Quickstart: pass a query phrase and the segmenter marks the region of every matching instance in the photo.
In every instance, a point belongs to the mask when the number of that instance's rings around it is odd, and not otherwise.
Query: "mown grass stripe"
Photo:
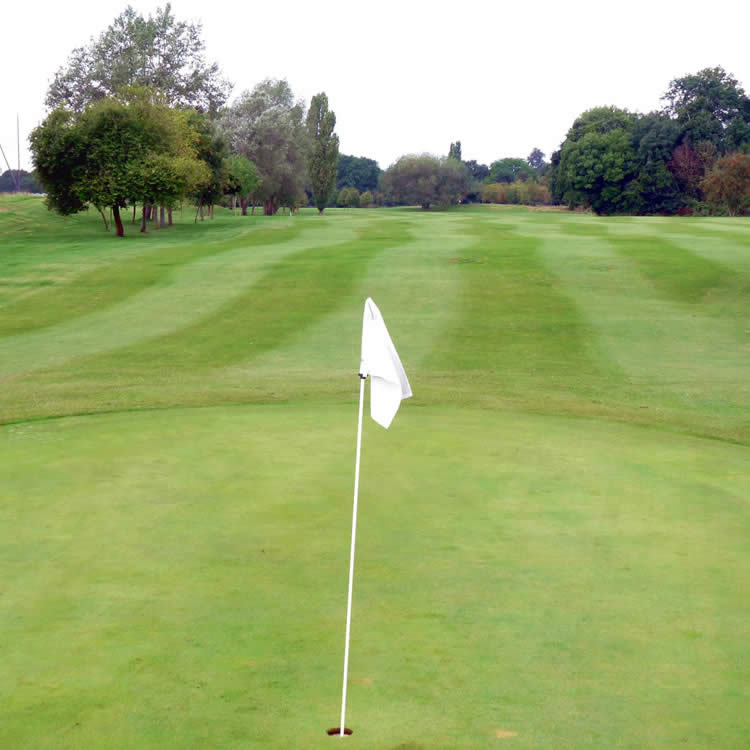
[[[731,440],[747,440],[750,417],[750,385],[746,376],[750,368],[750,348],[743,339],[739,320],[708,315],[706,302],[689,302],[695,292],[687,293],[681,302],[669,291],[663,291],[643,275],[637,262],[614,248],[607,223],[602,223],[597,232],[582,234],[549,230],[541,247],[545,263],[559,276],[594,330],[602,348],[619,367],[625,378],[618,384],[614,382],[604,397],[624,415],[629,412],[634,421],[667,424],[691,431],[700,423],[699,434],[715,434]]]
[[[682,246],[664,238],[651,235],[628,234],[623,236],[609,232],[607,239],[611,246],[620,254],[634,262],[643,276],[650,281],[661,294],[677,302],[694,305],[705,303],[710,306],[712,302],[730,295],[747,297],[750,292],[750,279],[723,264],[694,253]]]
[[[25,296],[2,308],[0,319],[0,337],[19,334],[59,324],[83,315],[113,307],[130,297],[163,281],[178,268],[197,259],[228,251],[244,243],[268,245],[286,242],[298,234],[302,227],[300,223],[286,222],[283,227],[246,227],[228,237],[224,231],[220,242],[204,243],[200,242],[188,243],[182,242],[169,246],[162,245],[132,257],[104,261],[103,265],[81,274],[59,285],[53,282],[34,294]]]
[[[592,357],[593,329],[539,255],[540,239],[520,233],[511,223],[466,224],[466,230],[476,241],[466,252],[470,262],[456,263],[454,272],[462,284],[460,314],[435,347],[426,365],[437,373],[452,373],[459,382],[463,373],[472,370],[483,372],[483,377],[474,387],[481,391],[484,384],[488,390],[498,389],[512,395],[528,389],[530,383],[537,383],[555,391],[591,395],[601,390],[603,378],[617,378],[617,367],[605,357]]]
[[[294,228],[284,241],[285,229],[272,230],[282,235],[281,242],[268,245],[244,245],[197,257],[192,263],[182,264],[163,277],[160,282],[126,299],[116,306],[74,319],[60,325],[11,337],[0,338],[0,377],[55,366],[76,358],[123,347],[142,339],[166,334],[214,311],[259,278],[266,269],[283,256],[322,243],[351,239],[355,234],[349,225],[337,226],[324,233],[316,226],[305,225],[301,232]]]
[[[367,262],[389,242],[404,242],[408,228],[407,223],[390,223],[387,235],[373,236],[365,226],[354,240],[309,247],[283,258],[269,268],[260,279],[215,312],[171,333],[151,338],[105,354],[84,359],[65,368],[87,375],[116,372],[120,379],[132,376],[140,379],[155,371],[171,370],[178,375],[213,369],[251,360],[267,351],[284,345],[287,340],[310,327],[321,317],[336,309],[346,292],[365,271]]]
[[[436,216],[422,212],[402,210],[380,218],[378,224],[368,230],[384,247],[369,260],[365,272],[350,290],[342,290],[342,303],[337,309],[282,345],[241,368],[243,376],[248,378],[267,377],[272,372],[296,372],[304,368],[308,377],[336,376],[340,373],[356,374],[360,353],[362,305],[366,297],[373,297],[383,313],[413,386],[418,390],[424,361],[431,351],[435,340],[455,315],[460,284],[454,272],[453,262],[474,241],[467,232],[464,219],[459,216]],[[408,222],[408,240],[400,245],[385,241],[386,229],[381,225],[392,221]]]

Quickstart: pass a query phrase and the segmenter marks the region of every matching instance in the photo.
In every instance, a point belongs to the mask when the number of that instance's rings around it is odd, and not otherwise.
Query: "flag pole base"
[[[336,727],[327,730],[327,734],[330,736],[341,736],[341,731],[340,727]],[[348,728],[344,728],[344,735],[348,736],[353,734],[353,730]]]

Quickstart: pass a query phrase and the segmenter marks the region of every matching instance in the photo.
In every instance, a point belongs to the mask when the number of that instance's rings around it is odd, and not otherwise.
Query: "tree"
[[[538,173],[546,167],[545,154],[540,149],[535,147],[526,159],[526,161],[530,167]]]
[[[454,143],[452,142],[450,145],[448,156],[449,159],[454,159],[458,161],[462,161],[461,152],[461,143],[462,142],[458,141]]]
[[[566,141],[574,142],[579,140],[589,133],[605,134],[615,130],[629,131],[638,116],[626,110],[611,106],[599,106],[585,111],[576,119],[566,135]]]
[[[735,216],[750,212],[750,154],[735,153],[718,160],[714,168],[703,181],[701,186],[707,200],[715,205],[725,204],[731,216]]]
[[[492,182],[513,182],[517,179],[533,179],[535,176],[535,172],[524,159],[516,158],[506,158],[495,161],[491,164],[489,170],[489,180]]]
[[[374,202],[374,196],[370,191],[366,191],[360,195],[360,206],[365,207],[371,206]]]
[[[339,138],[334,132],[336,121],[335,113],[328,110],[328,100],[325,92],[313,96],[307,116],[306,124],[309,140],[308,172],[312,187],[313,199],[321,215],[328,202],[336,181],[339,151]]]
[[[228,139],[232,153],[244,155],[256,165],[260,180],[253,197],[263,202],[264,214],[272,215],[293,196],[296,204],[297,199],[304,191],[306,172],[305,164],[306,136],[303,122],[304,104],[300,101],[296,101],[286,80],[267,79],[255,87],[252,92],[244,92],[235,103],[224,111],[219,122],[220,129]]]
[[[722,154],[730,150],[741,148],[744,143],[750,143],[750,101],[736,79],[721,67],[703,69],[697,73],[672,80],[668,89],[662,98],[666,103],[664,112],[682,126],[682,139],[688,139],[695,144],[704,141],[712,142]]]
[[[206,175],[196,158],[196,137],[185,114],[171,109],[143,91],[130,91],[122,98],[111,98],[96,102],[77,114],[65,109],[54,110],[30,136],[34,161],[40,181],[46,189],[48,206],[66,216],[93,205],[104,215],[103,208],[111,207],[118,237],[124,234],[120,211],[132,199],[148,202],[175,200]]]
[[[628,132],[622,129],[616,129],[603,133],[589,131],[577,141],[567,141],[563,144],[556,186],[562,198],[569,206],[588,205],[598,214],[609,214],[629,211],[631,207],[626,200],[627,196],[624,190],[629,181],[635,177],[637,166],[636,155]]]
[[[382,171],[375,160],[364,157],[357,157],[343,154],[339,156],[336,186],[339,190],[344,187],[356,187],[360,192],[373,191],[377,190]]]
[[[595,212],[606,214],[629,211],[631,207],[629,195],[625,195],[625,188],[637,174],[638,162],[632,139],[632,132],[637,116],[625,110],[612,107],[597,107],[586,111],[577,118],[569,130],[559,152],[552,155],[549,179],[554,197],[572,207],[580,205],[590,205]]]
[[[228,146],[227,141],[214,122],[203,114],[193,111],[190,116],[190,123],[197,136],[196,143],[196,155],[198,160],[204,164],[204,179],[195,183],[188,196],[198,204],[198,213],[203,220],[203,207],[208,206],[210,218],[213,219],[213,208],[224,193],[224,188],[228,174],[227,160],[228,154]]]
[[[339,191],[337,199],[337,205],[344,207],[360,207],[361,196],[356,187],[346,187]]]
[[[204,58],[204,43],[201,37],[201,25],[176,21],[168,2],[164,8],[157,8],[156,15],[145,18],[129,6],[114,21],[110,26],[87,46],[74,49],[65,65],[58,70],[47,93],[46,104],[50,109],[63,106],[81,113],[89,103],[115,94],[124,87],[138,85],[162,92],[169,105],[183,108],[192,107],[200,111],[215,112],[225,103],[232,86],[220,76],[217,63],[207,64]]]
[[[383,178],[383,187],[390,200],[394,202],[420,206],[424,209],[429,209],[432,204],[448,205],[463,200],[471,188],[472,182],[470,173],[466,165],[453,159],[441,159],[429,154],[403,156],[386,171]]]
[[[0,193],[5,192],[15,192],[20,186],[20,192],[33,193],[39,193],[43,192],[43,188],[39,183],[34,173],[30,173],[23,169],[21,170],[7,170],[0,175]]]
[[[469,160],[471,161],[464,162],[473,178],[477,182],[483,182],[489,175],[489,167],[484,164],[480,164],[475,160]]]
[[[669,168],[674,177],[681,192],[688,198],[698,199],[702,197],[701,183],[706,173],[706,166],[698,151],[694,149],[689,139],[687,139],[674,149],[671,159],[668,163]]]
[[[233,180],[230,192],[240,196],[243,216],[247,214],[248,196],[254,193],[259,184],[259,179],[257,170],[253,162],[241,155],[233,155],[229,160],[229,171]]]
[[[469,170],[463,162],[453,158],[449,158],[440,162],[437,203],[444,206],[463,202],[474,186],[474,182]]]

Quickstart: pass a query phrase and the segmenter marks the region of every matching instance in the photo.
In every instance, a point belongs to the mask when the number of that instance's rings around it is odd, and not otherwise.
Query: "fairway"
[[[369,750],[448,748],[740,748],[750,741],[750,235],[750,219],[618,218],[494,206],[464,206],[448,211],[397,209],[303,211],[299,216],[241,217],[217,209],[217,220],[194,224],[189,210],[175,227],[142,235],[127,223],[124,239],[107,235],[97,214],[56,218],[35,198],[0,199],[0,748],[325,748],[339,742]],[[369,295],[382,310],[414,391],[387,432],[367,419],[364,429],[347,725],[355,732],[344,740],[325,736],[339,720],[362,306]]]

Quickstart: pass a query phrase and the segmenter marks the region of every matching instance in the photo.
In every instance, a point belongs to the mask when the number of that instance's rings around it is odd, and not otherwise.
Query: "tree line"
[[[664,108],[642,115],[612,106],[591,108],[576,118],[559,150],[552,155],[548,177],[553,196],[561,203],[571,207],[589,207],[599,214],[738,214],[750,211],[750,100],[736,79],[719,66],[672,80],[662,99]]]
[[[217,202],[230,200],[233,208],[239,203],[243,214],[259,205],[268,216],[286,207],[291,213],[308,200],[324,211],[336,180],[338,159],[338,136],[334,133],[336,119],[323,92],[313,97],[309,108],[295,97],[286,80],[266,80],[242,95],[230,106],[225,106],[231,87],[221,75],[217,65],[206,63],[200,25],[177,21],[168,5],[145,18],[129,6],[104,32],[86,46],[74,50],[66,64],[58,70],[45,98],[51,114],[30,135],[35,172],[47,194],[47,206],[64,215],[95,207],[107,226],[110,212],[119,237],[125,234],[121,211],[126,208],[141,206],[141,232],[153,221],[156,228],[170,225],[174,207],[186,200],[196,205],[196,219],[211,216]]]
[[[592,108],[578,116],[548,163],[540,149],[534,148],[526,159],[505,156],[487,165],[462,158],[460,140],[450,144],[447,155],[405,154],[383,171],[373,159],[340,154],[336,118],[323,91],[308,104],[296,98],[286,80],[265,80],[227,106],[231,87],[214,63],[206,63],[200,25],[177,21],[169,4],[146,18],[129,7],[97,38],[72,52],[66,64],[57,71],[45,99],[51,113],[30,137],[36,178],[47,193],[48,206],[65,215],[92,207],[99,211],[107,228],[109,213],[119,236],[124,233],[121,210],[141,208],[140,228],[169,226],[173,209],[186,201],[196,206],[196,219],[213,216],[214,206],[220,202],[243,214],[260,208],[267,215],[312,204],[322,213],[327,206],[419,205],[424,208],[470,201],[505,203],[554,203],[591,209],[597,213],[742,213],[750,211],[750,101],[736,79],[718,67],[673,80],[663,98],[664,109],[643,115],[612,106]]]

